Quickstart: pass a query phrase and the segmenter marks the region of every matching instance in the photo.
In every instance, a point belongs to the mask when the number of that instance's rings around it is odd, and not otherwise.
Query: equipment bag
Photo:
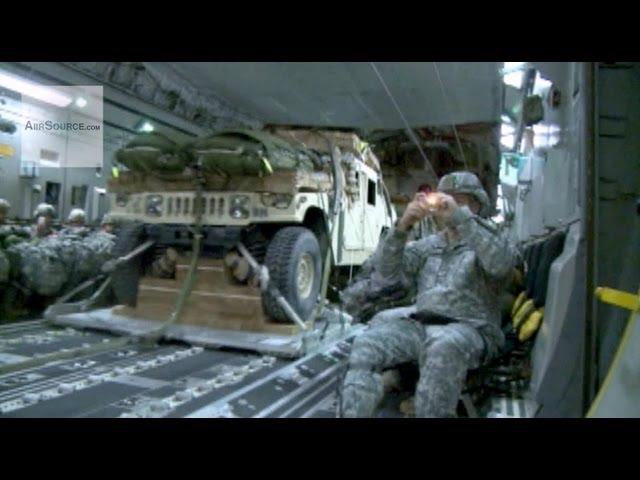
[[[204,171],[212,173],[221,173],[227,176],[257,176],[268,175],[277,170],[292,170],[301,169],[309,171],[313,170],[313,163],[309,155],[302,150],[296,149],[283,140],[264,132],[249,130],[232,130],[217,133],[206,138],[197,140],[185,147],[193,157],[200,160]]]
[[[179,150],[177,144],[160,133],[152,132],[150,133],[142,133],[137,136],[123,148],[117,151],[116,156],[117,161],[133,171],[145,173],[159,172],[174,173],[178,173],[184,170],[190,160],[187,152]]]

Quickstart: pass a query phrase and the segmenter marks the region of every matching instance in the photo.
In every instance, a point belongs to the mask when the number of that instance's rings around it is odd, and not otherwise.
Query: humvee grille
[[[223,197],[209,196],[204,196],[201,200],[199,209],[196,200],[192,197],[180,196],[169,196],[166,200],[166,216],[192,216],[197,214],[200,209],[203,215],[223,217],[225,213],[225,201]]]

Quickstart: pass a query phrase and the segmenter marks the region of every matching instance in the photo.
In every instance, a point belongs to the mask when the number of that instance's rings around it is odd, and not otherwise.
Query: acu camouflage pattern
[[[382,312],[372,320],[370,328],[357,338],[352,349],[349,372],[345,378],[343,396],[343,413],[348,416],[371,415],[381,395],[382,385],[379,373],[383,368],[408,361],[418,361],[421,369],[421,378],[416,399],[417,414],[421,416],[447,416],[455,414],[455,410],[466,371],[495,355],[504,342],[504,336],[500,328],[500,310],[498,298],[502,285],[514,265],[515,250],[506,236],[502,235],[494,224],[472,214],[468,208],[464,206],[457,209],[446,224],[458,232],[459,239],[450,241],[443,232],[406,244],[408,233],[393,229],[382,243],[381,252],[371,279],[374,285],[402,284],[406,290],[417,292],[414,306]],[[423,325],[407,316],[415,312],[445,316],[456,322],[446,325]]]
[[[500,312],[498,296],[514,265],[516,252],[508,238],[491,222],[474,215],[465,205],[457,209],[446,225],[459,233],[459,240],[448,241],[444,231],[405,245],[407,234],[396,229],[392,230],[383,245],[378,269],[373,276],[374,282],[387,283],[391,281],[400,282],[408,289],[416,291],[416,311],[445,316],[470,325],[478,329],[491,347],[498,348],[504,340],[500,327]]]
[[[17,283],[34,293],[44,296],[57,296],[87,280],[100,272],[103,264],[112,258],[111,251],[115,241],[115,236],[99,231],[82,236],[73,234],[53,236],[13,245],[6,250],[6,254],[11,263],[12,270],[11,274]]]
[[[358,322],[366,322],[377,313],[385,309],[412,304],[414,300],[414,292],[408,291],[403,283],[398,281],[393,282],[379,281],[374,282],[372,277],[377,268],[382,252],[383,239],[381,240],[375,252],[364,262],[355,278],[340,294],[342,308]]]
[[[9,224],[2,224],[0,227],[0,249],[5,249],[14,244],[23,241],[31,239],[32,232],[30,228],[25,226]]]
[[[408,317],[416,311],[414,306],[386,310],[379,313],[371,320],[369,330],[355,338],[349,362],[349,370],[345,378],[342,395],[342,406],[343,416],[353,418],[374,416],[376,408],[385,394],[381,371],[401,363],[418,362],[420,377],[417,385],[415,398],[416,416],[428,418],[454,417],[459,397],[463,387],[467,370],[480,366],[484,353],[484,342],[477,330],[467,324],[455,323],[448,325],[425,325]]]
[[[31,231],[28,227],[24,227],[19,225],[4,224],[0,224],[0,284],[8,282],[10,278],[11,265],[9,258],[5,252],[5,250],[11,246],[21,242],[28,241],[31,237]]]

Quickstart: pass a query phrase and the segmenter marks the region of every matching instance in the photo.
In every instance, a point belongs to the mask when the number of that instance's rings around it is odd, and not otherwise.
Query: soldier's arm
[[[387,283],[396,283],[400,282],[408,287],[412,287],[415,283],[418,270],[421,263],[420,259],[421,257],[418,246],[418,242],[413,242],[407,243],[409,232],[394,227],[386,237],[383,244],[374,278],[378,276],[378,279]]]
[[[479,223],[467,206],[458,207],[446,221],[449,226],[455,227],[460,234],[470,245],[474,249],[481,267],[490,275],[499,278],[506,276],[514,266],[516,255],[515,249],[506,236],[500,234],[496,228]]]

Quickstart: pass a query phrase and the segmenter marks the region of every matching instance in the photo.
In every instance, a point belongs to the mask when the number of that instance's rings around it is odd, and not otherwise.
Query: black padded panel
[[[544,247],[544,242],[538,242],[532,246],[532,249],[530,257],[530,261],[528,263],[528,270],[527,275],[525,280],[526,286],[527,297],[532,298],[534,293],[535,283],[537,276],[537,271],[539,266],[540,258],[542,251]]]
[[[565,233],[561,232],[551,237],[545,241],[541,253],[536,274],[533,292],[533,298],[535,307],[539,308],[545,305],[550,269],[551,265],[562,252],[564,247]]]

